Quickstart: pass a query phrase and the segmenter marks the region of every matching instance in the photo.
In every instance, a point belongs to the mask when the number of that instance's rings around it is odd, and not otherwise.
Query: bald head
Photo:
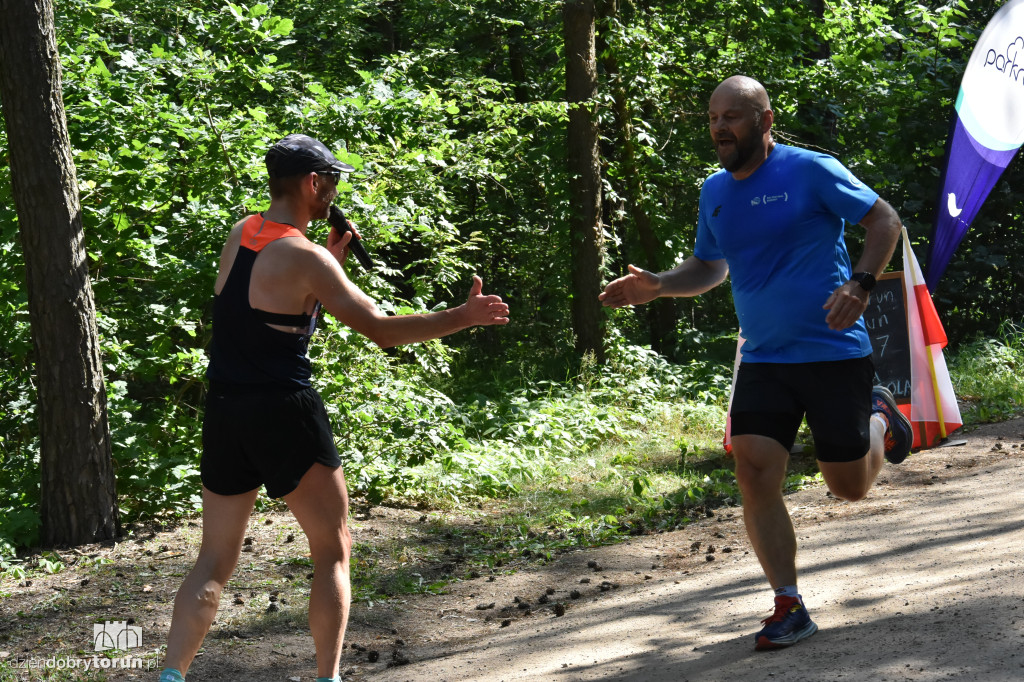
[[[752,107],[759,117],[765,111],[771,109],[768,93],[762,84],[753,78],[741,75],[734,75],[724,80],[713,92],[712,97],[725,96],[737,101],[742,101]]]
[[[713,92],[709,102],[709,120],[711,136],[721,165],[738,180],[748,177],[767,157],[775,145],[770,133],[774,118],[766,90],[759,82],[746,76],[737,75],[724,80]]]

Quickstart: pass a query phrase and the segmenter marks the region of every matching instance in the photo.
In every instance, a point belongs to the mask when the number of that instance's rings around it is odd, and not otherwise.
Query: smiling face
[[[767,95],[760,83],[744,77],[733,77],[723,82],[712,94],[709,104],[709,129],[720,164],[738,180],[749,176],[766,159],[772,145],[770,132],[773,115],[768,105]]]

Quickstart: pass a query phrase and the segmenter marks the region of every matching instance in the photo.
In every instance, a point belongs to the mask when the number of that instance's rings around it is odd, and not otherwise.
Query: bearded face
[[[713,134],[715,149],[720,163],[727,172],[736,172],[745,167],[757,153],[763,149],[764,143],[759,120],[747,120],[746,125],[739,125]]]
[[[718,159],[724,169],[740,179],[752,173],[766,157],[770,138],[768,134],[772,120],[772,112],[766,107],[767,101],[761,102],[755,93],[727,81],[716,89],[709,102],[709,130]]]

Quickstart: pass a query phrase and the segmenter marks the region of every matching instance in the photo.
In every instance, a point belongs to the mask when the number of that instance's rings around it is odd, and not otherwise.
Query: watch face
[[[863,272],[852,274],[851,279],[858,282],[859,284],[865,291],[869,291],[873,289],[876,283],[876,278],[871,273]]]

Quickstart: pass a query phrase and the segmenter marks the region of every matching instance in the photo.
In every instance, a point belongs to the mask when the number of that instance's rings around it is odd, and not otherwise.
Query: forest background
[[[254,4],[67,0],[55,6],[65,105],[81,199],[90,275],[95,296],[122,523],[187,515],[199,508],[198,457],[213,285],[220,246],[231,223],[267,205],[263,153],[284,134],[301,131],[319,138],[357,169],[341,182],[339,200],[382,268],[349,272],[389,313],[420,311],[462,301],[473,273],[511,305],[512,324],[470,331],[442,340],[385,352],[328,318],[312,343],[316,385],[328,406],[352,492],[357,499],[459,505],[518,495],[532,482],[548,480],[568,526],[588,517],[593,501],[573,487],[582,466],[618,489],[613,506],[594,516],[607,526],[640,509],[644,520],[677,519],[687,504],[734,494],[725,460],[684,483],[659,478],[667,469],[686,470],[688,455],[718,459],[736,330],[728,286],[692,300],[663,301],[643,309],[602,312],[599,351],[585,353],[574,330],[573,301],[597,295],[574,280],[569,122],[563,3],[546,0],[397,0],[322,2],[287,0]],[[597,1],[597,97],[592,101],[600,135],[600,280],[615,278],[630,262],[652,270],[668,269],[693,248],[700,183],[718,167],[706,130],[707,97],[722,78],[743,72],[764,82],[774,102],[776,139],[832,153],[898,209],[921,261],[927,246],[950,121],[961,75],[978,36],[1001,2],[799,2],[733,0],[661,2]],[[1019,160],[1014,160],[985,205],[934,295],[949,334],[955,389],[968,402],[967,421],[989,420],[1021,410],[1020,387],[999,394],[996,379],[1014,378],[1024,354],[1024,281]],[[0,133],[0,560],[39,540],[39,447],[33,350],[5,133]],[[668,438],[670,457],[657,462],[636,455],[651,438]],[[589,454],[609,442],[615,446],[601,462]],[[860,249],[860,231],[847,234],[852,253]],[[310,237],[324,239],[327,225],[313,225]]]

